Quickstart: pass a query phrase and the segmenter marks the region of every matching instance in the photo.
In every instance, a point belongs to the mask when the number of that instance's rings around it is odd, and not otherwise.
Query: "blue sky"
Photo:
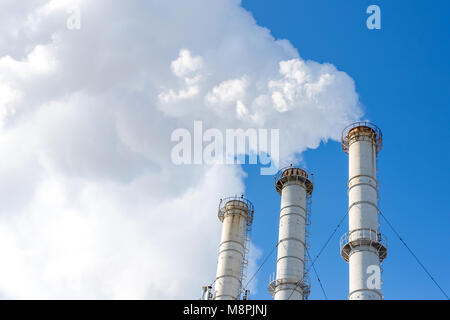
[[[450,226],[449,191],[450,169],[449,129],[450,83],[450,27],[448,21],[449,1],[365,1],[359,0],[337,1],[327,0],[309,1],[287,0],[279,1],[243,0],[243,6],[252,13],[258,24],[271,30],[274,37],[288,39],[298,50],[302,58],[331,63],[354,79],[367,118],[379,126],[383,132],[384,144],[378,162],[380,189],[380,208],[447,293],[450,289],[448,242]],[[348,160],[339,143],[328,141],[315,150],[309,150],[304,153],[305,165],[315,173],[315,189],[313,195],[311,236],[311,253],[314,257],[347,210],[347,196]],[[380,217],[381,229],[388,239],[388,256],[383,265],[383,291],[386,299],[440,299],[445,298]],[[255,217],[252,238],[254,243],[263,250],[262,257],[266,256],[277,242],[278,214],[280,199],[273,186],[273,176],[260,176],[257,166],[244,166],[249,178],[245,180],[247,197],[255,204]],[[348,265],[339,255],[339,238],[347,229],[347,220],[334,237],[315,265],[329,299],[346,299],[348,292]],[[271,299],[266,290],[269,276],[275,270],[275,252],[258,274],[258,291],[252,299]],[[368,30],[366,26],[366,7],[376,3],[381,9],[381,30]],[[311,274],[312,287],[310,299],[324,299],[315,276]]]

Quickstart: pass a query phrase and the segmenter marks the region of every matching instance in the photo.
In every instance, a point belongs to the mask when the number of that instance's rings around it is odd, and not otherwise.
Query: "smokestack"
[[[240,197],[232,197],[221,200],[219,205],[218,216],[223,223],[222,230],[221,242],[219,246],[219,254],[215,286],[215,300],[238,300],[242,296],[243,284],[247,263],[247,259],[249,240],[249,234],[253,219],[254,209],[252,203],[242,196]]]
[[[349,173],[348,190],[349,206],[348,210],[349,222],[349,231],[341,237],[340,245],[342,258],[349,263],[349,300],[380,300],[384,298],[381,292],[381,271],[380,266],[387,254],[387,248],[379,231],[378,212],[378,183],[376,179],[376,162],[378,153],[382,147],[382,133],[378,127],[368,122],[357,122],[344,129],[342,137],[342,148],[349,156]]]
[[[279,224],[279,235],[276,279],[270,283],[268,289],[272,296],[277,300],[300,300],[307,299],[310,291],[309,283],[305,274],[305,268],[307,241],[308,238],[306,228],[309,223],[310,211],[310,204],[313,187],[313,183],[312,174],[308,174],[305,170],[291,166],[280,170],[275,177],[275,186],[276,190],[281,196],[281,204]]]

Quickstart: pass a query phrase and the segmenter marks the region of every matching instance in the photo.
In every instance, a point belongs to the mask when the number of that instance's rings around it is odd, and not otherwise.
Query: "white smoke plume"
[[[136,1],[5,0],[0,3],[0,208],[0,298],[135,298],[140,299],[199,298],[201,286],[214,280],[221,225],[216,216],[219,197],[244,193],[243,173],[239,166],[174,166],[170,159],[171,148],[170,133],[178,127],[191,129],[194,120],[202,120],[206,128],[280,128],[280,158],[289,159],[308,148],[315,148],[323,141],[338,138],[342,128],[362,115],[353,80],[349,76],[332,65],[303,60],[289,41],[274,39],[268,29],[259,26],[238,0]],[[69,29],[67,24],[72,8],[80,9],[80,29]]]

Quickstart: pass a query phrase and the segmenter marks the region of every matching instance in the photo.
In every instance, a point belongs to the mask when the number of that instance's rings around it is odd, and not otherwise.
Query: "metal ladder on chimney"
[[[247,277],[248,261],[249,257],[250,245],[250,237],[251,231],[252,229],[251,224],[247,224],[244,239],[244,253],[240,271],[240,280],[241,284],[240,289],[240,295],[241,301],[248,294],[243,286],[244,283]]]

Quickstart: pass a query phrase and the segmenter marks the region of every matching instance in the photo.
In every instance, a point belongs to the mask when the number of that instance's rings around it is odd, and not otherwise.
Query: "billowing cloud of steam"
[[[220,226],[216,214],[219,197],[244,193],[243,174],[239,166],[174,166],[170,160],[170,133],[177,128],[192,128],[193,120],[202,120],[206,128],[280,128],[280,158],[287,159],[307,148],[316,148],[322,140],[337,139],[343,126],[362,116],[352,79],[332,65],[303,60],[287,40],[275,40],[267,29],[258,26],[237,0],[147,1],[115,1],[7,0],[0,4],[0,206],[0,298],[198,298],[201,285],[214,280]],[[73,5],[80,7],[82,27],[78,30],[69,30],[65,25]]]

